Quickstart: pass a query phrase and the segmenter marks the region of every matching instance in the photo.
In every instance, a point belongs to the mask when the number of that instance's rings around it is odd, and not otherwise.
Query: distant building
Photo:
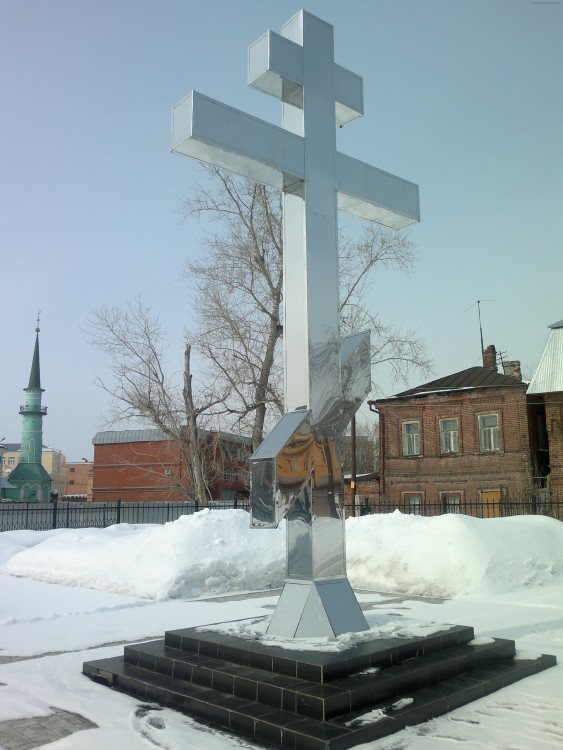
[[[41,447],[41,464],[51,478],[51,492],[57,492],[60,496],[65,492],[66,482],[65,455],[59,450],[43,445]],[[5,450],[1,467],[1,473],[3,478],[7,478],[16,466],[20,463],[21,457],[21,443],[4,443]]]
[[[93,497],[93,462],[83,459],[79,462],[66,462],[64,465],[65,475],[65,486],[62,495],[59,495],[59,499],[92,501]]]
[[[51,496],[52,484],[51,476],[42,464],[42,421],[47,412],[47,407],[42,406],[42,394],[44,389],[41,387],[39,347],[39,320],[36,329],[36,337],[31,369],[28,385],[24,390],[26,394],[25,402],[20,408],[20,413],[22,417],[22,435],[18,461],[4,483],[1,490],[3,499],[18,501],[48,502]],[[8,467],[10,460],[11,456],[8,456]]]
[[[191,499],[190,486],[186,463],[182,455],[182,446],[157,429],[98,432],[93,439],[94,449],[93,476],[93,501],[174,501]],[[252,448],[250,439],[223,432],[207,432],[206,437],[209,451],[211,472],[207,479],[213,500],[227,502],[248,500],[248,461]]]

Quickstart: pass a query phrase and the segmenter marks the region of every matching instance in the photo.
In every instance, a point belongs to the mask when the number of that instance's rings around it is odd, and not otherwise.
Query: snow
[[[161,637],[166,629],[195,626],[218,629],[268,641],[266,625],[284,579],[285,529],[251,531],[245,511],[204,511],[163,526],[122,524],[105,529],[57,530],[53,532],[16,531],[0,533],[0,720],[46,715],[55,707],[82,714],[98,726],[52,743],[53,750],[128,749],[147,748],[222,750],[241,746],[241,741],[200,725],[188,717],[156,706],[141,706],[138,701],[94,683],[81,674],[82,662],[121,654],[124,642]],[[383,741],[362,746],[365,750],[422,750],[461,743],[468,750],[486,747],[544,750],[563,746],[563,523],[546,517],[520,517],[484,520],[455,515],[427,518],[396,513],[347,520],[348,575],[365,610],[372,631],[310,642],[309,648],[337,651],[360,639],[432,632],[453,623],[475,627],[475,645],[488,642],[493,636],[515,639],[519,658],[532,658],[543,652],[557,655],[558,666],[419,727],[413,727]]]

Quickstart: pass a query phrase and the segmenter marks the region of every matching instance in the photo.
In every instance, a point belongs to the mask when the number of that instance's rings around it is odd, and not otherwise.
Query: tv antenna
[[[485,299],[487,300],[478,300],[465,311],[466,312],[473,308],[473,307],[477,306],[478,310],[478,314],[480,335],[481,351],[481,355],[483,354],[484,350],[483,336],[481,316],[480,307],[481,303],[486,302],[496,302],[496,300]]]

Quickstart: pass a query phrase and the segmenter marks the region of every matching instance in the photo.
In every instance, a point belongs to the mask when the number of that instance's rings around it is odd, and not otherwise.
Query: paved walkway
[[[6,750],[25,750],[42,746],[84,729],[95,728],[97,725],[80,715],[59,709],[53,707],[54,714],[44,717],[39,717],[0,722],[0,746]]]
[[[51,707],[54,713],[50,716],[21,719],[0,722],[0,750],[26,750],[43,746],[81,730],[95,728],[97,725],[79,714],[72,713],[55,707]],[[211,597],[206,601],[222,601],[263,597],[265,592],[247,592],[236,595],[228,595],[221,597]],[[63,652],[51,652],[46,654],[25,657],[13,656],[0,656],[0,664],[55,655]],[[406,597],[399,594],[384,594],[385,599],[376,601],[376,605],[387,604],[397,604],[403,602]],[[423,597],[408,596],[409,600],[417,599],[439,603],[443,600],[434,600]],[[101,645],[105,646],[114,645],[125,645],[130,641],[118,641]],[[361,604],[362,609],[370,609],[375,605],[368,602]],[[372,594],[376,592],[358,590],[357,593]],[[135,643],[144,640],[140,638],[130,642]],[[282,589],[268,592],[269,593],[279,593]],[[1,697],[2,683],[0,683],[0,701]]]

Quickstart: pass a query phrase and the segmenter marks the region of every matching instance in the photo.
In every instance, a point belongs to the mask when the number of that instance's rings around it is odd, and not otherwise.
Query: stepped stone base
[[[84,675],[146,701],[155,701],[263,745],[291,750],[344,750],[385,736],[443,714],[556,664],[556,657],[545,655],[531,660],[515,660],[515,642],[501,639],[469,646],[474,636],[473,627],[455,626],[426,637],[380,639],[355,645],[339,653],[288,650],[213,632],[200,632],[194,628],[167,631],[163,639],[125,647],[123,656],[83,663]]]

